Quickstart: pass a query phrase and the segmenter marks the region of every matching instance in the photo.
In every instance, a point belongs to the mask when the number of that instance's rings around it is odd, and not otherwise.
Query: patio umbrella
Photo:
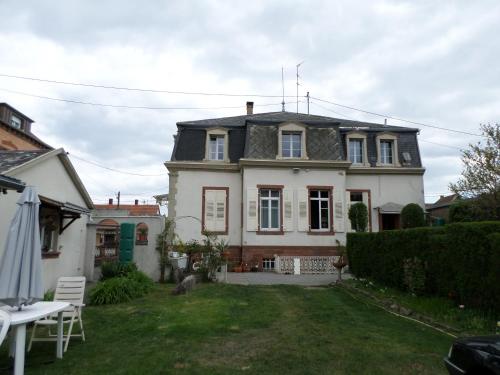
[[[43,298],[44,293],[43,286],[39,218],[39,208],[40,202],[35,187],[27,186],[18,201],[18,208],[10,226],[3,255],[0,262],[0,302],[13,307],[32,304]]]

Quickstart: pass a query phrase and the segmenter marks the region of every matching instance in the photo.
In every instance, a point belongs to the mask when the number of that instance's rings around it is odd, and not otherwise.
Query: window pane
[[[321,208],[324,209],[328,209],[328,201],[324,200],[322,200],[321,203]]]
[[[392,164],[393,156],[393,152],[392,148],[393,144],[392,141],[382,141],[380,142],[381,152],[381,162],[387,164]]]
[[[329,228],[328,221],[329,221],[328,214],[328,209],[321,209],[321,229],[327,229]]]
[[[324,190],[326,191],[321,191],[320,194],[321,198],[328,198],[329,194],[328,195],[328,191]]]
[[[350,195],[350,201],[353,202],[362,202],[363,200],[362,193],[360,192],[351,192]]]
[[[262,189],[261,192],[261,197],[269,197],[270,193],[270,190],[268,189]]]
[[[310,211],[311,209],[310,218],[311,222],[310,223],[310,228],[313,229],[320,229],[319,216],[319,201],[315,200],[311,200],[310,203]]]
[[[315,190],[311,191],[310,192],[310,196],[313,198],[318,198],[319,196],[319,191]]]
[[[298,149],[294,149],[292,153],[292,157],[296,157],[297,158],[301,157],[301,152],[300,148],[296,148]]]
[[[270,191],[271,193],[271,197],[279,197],[279,190],[272,190]]]
[[[272,201],[271,210],[271,228],[276,229],[280,228],[279,227],[279,212],[278,201]]]
[[[359,139],[353,139],[349,140],[349,158],[351,162],[359,164],[363,162],[363,140]]]
[[[269,216],[267,204],[267,201],[263,201],[262,203],[261,210],[261,228],[265,228],[265,229],[269,228]],[[264,204],[265,202],[265,206]]]

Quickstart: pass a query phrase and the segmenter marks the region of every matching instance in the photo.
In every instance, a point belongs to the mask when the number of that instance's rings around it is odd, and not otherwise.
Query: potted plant
[[[336,240],[337,244],[338,252],[339,256],[337,260],[333,262],[333,266],[337,269],[338,273],[338,278],[337,282],[341,282],[342,280],[342,270],[347,264],[347,260],[345,256],[345,246],[342,246],[338,240]]]

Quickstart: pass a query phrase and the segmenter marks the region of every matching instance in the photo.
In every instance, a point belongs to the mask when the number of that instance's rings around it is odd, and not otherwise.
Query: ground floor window
[[[263,270],[274,270],[275,268],[275,258],[263,258],[262,265]]]
[[[60,217],[57,208],[54,208],[47,205],[42,204],[40,208],[39,218],[40,228],[41,245],[41,249],[43,253],[53,252],[57,252],[57,245],[59,226]]]
[[[260,189],[260,230],[280,230],[280,195],[281,191],[277,189]]]
[[[310,202],[310,229],[320,231],[326,231],[330,229],[330,190],[310,190],[309,196]]]

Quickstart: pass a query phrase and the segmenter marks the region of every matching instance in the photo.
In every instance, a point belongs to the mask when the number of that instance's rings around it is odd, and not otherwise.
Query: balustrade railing
[[[335,273],[336,269],[332,264],[337,261],[339,257],[337,256],[275,256],[275,271],[279,273],[288,274],[294,274],[294,259],[299,258],[300,260],[300,274],[324,274]]]

